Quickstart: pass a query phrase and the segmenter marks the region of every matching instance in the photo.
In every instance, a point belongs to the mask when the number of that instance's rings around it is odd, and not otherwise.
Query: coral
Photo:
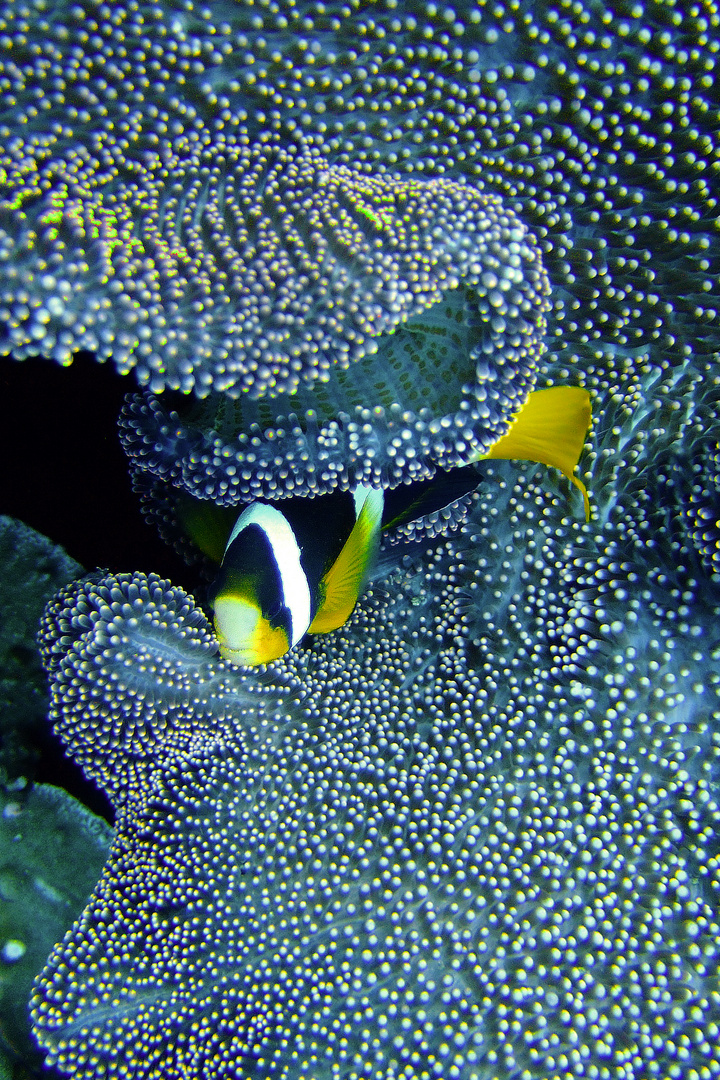
[[[47,695],[35,639],[43,608],[52,595],[64,584],[82,573],[82,568],[63,551],[49,540],[17,520],[2,516],[0,520],[0,669],[0,708],[1,736],[0,767],[6,778],[32,774],[36,753],[39,727],[46,725]]]
[[[27,1004],[33,979],[42,966],[50,949],[70,927],[81,911],[96,881],[110,849],[111,829],[105,822],[93,815],[63,790],[46,784],[29,787],[4,788],[0,794],[0,913],[0,1044],[12,1059],[40,1066],[40,1056],[30,1036],[30,1019]]]

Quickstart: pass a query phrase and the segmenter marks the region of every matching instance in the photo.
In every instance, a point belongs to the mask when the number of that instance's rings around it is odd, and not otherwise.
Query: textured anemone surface
[[[100,579],[67,589],[47,612],[42,637],[61,737],[118,806],[118,827],[112,858],[85,912],[39,976],[33,1000],[34,1031],[53,1064],[78,1077],[283,1077],[287,1080],[377,1080],[438,1076],[471,1080],[560,1077],[703,1077],[720,1073],[720,844],[720,680],[716,671],[720,594],[683,523],[670,530],[670,508],[660,495],[679,460],[695,460],[718,406],[712,371],[693,359],[656,369],[639,353],[630,365],[600,350],[582,378],[595,395],[596,423],[583,477],[595,493],[595,517],[589,525],[569,515],[566,486],[542,468],[492,462],[464,527],[451,538],[405,549],[389,560],[345,627],[289,654],[259,674],[227,669],[217,658],[206,618],[180,589],[142,575]],[[540,378],[557,382],[558,370],[547,366]]]
[[[205,402],[185,404],[182,418],[151,394],[129,395],[121,417],[121,438],[134,469],[194,495],[227,505],[258,496],[312,495],[361,484],[388,486],[432,476],[438,467],[449,469],[485,452],[502,435],[534,386],[538,364],[543,353],[549,286],[533,238],[500,204],[462,185],[411,183],[407,190],[426,199],[427,243],[409,230],[409,270],[398,269],[395,257],[382,252],[392,271],[388,282],[382,282],[385,308],[378,306],[373,338],[364,355],[348,367],[338,348],[328,348],[322,384],[257,401],[247,398],[235,402],[213,393]],[[312,338],[323,335],[326,318],[316,302],[308,302],[302,333],[308,336],[307,354],[317,369],[320,346]],[[345,312],[358,306],[341,274],[328,299],[331,324],[343,323]],[[397,274],[430,295],[428,300],[409,297],[408,316],[398,295]],[[266,360],[272,351],[267,339],[269,317],[260,324]],[[395,296],[393,317],[386,314],[388,294]],[[439,274],[432,262],[441,258]]]
[[[432,476],[436,467],[451,468],[487,451],[501,435],[534,386],[538,362],[543,352],[549,287],[535,243],[514,215],[506,213],[500,203],[461,183],[386,180],[355,185],[400,203],[413,227],[396,229],[377,243],[378,295],[370,295],[366,314],[353,293],[351,276],[332,267],[321,284],[322,301],[310,295],[292,318],[282,315],[307,339],[305,352],[322,383],[306,389],[291,383],[290,394],[274,393],[271,400],[228,401],[216,394],[183,410],[191,415],[184,421],[151,394],[129,396],[121,418],[121,439],[135,469],[199,497],[230,505],[255,496],[311,495],[359,484],[386,486]],[[361,320],[371,340],[355,347],[362,356],[349,366],[337,339],[350,315]],[[263,343],[256,362],[269,361],[272,314],[257,322]],[[264,280],[260,291],[269,305],[273,285]],[[328,202],[329,179],[322,188],[322,198]]]
[[[692,471],[687,470],[683,476],[678,468],[672,478],[679,487],[682,493],[678,501],[678,511],[685,519],[695,547],[700,553],[715,581],[720,580],[720,444],[706,441],[701,448],[696,461],[692,461]],[[688,485],[692,489],[687,493]]]
[[[212,131],[231,132],[245,124],[255,140],[254,122],[315,146],[332,166],[346,166],[363,177],[463,179],[481,191],[498,193],[536,238],[553,287],[548,344],[569,371],[592,360],[595,348],[646,353],[655,365],[670,357],[679,362],[688,351],[707,358],[720,347],[716,284],[719,267],[717,236],[720,109],[715,92],[719,14],[716,4],[563,2],[552,4],[490,2],[457,5],[374,3],[247,5],[240,10],[207,6],[187,18],[197,36],[195,94],[189,103]],[[331,485],[335,472],[345,478],[344,455],[347,450],[353,474],[373,475],[378,446],[392,450],[387,475],[411,480],[426,432],[414,431],[415,410],[401,392],[392,397],[400,415],[393,415],[380,397],[371,356],[367,376],[353,393],[339,384],[340,405],[306,422],[303,401],[279,402],[275,413],[240,413],[234,429],[214,416],[178,420],[156,402],[134,407],[127,444],[140,467],[158,477],[173,470],[171,482],[227,503],[240,491],[292,493]],[[471,377],[439,366],[439,386],[455,405],[432,413],[436,421],[453,415]],[[414,358],[409,356],[401,386],[414,383]],[[238,32],[244,37],[241,49],[221,49]],[[182,62],[180,55],[166,76],[170,82]],[[157,137],[164,146],[170,136],[158,126]]]
[[[4,148],[0,161],[0,203],[4,344],[17,357],[43,352],[67,363],[81,347],[113,360],[122,372],[135,367],[141,380],[157,391],[169,387],[205,396],[212,390],[238,395],[293,394],[301,383],[326,378],[333,365],[343,367],[375,347],[373,340],[429,308],[462,283],[480,292],[473,318],[485,328],[470,352],[497,351],[532,361],[544,324],[541,319],[547,286],[515,214],[502,211],[499,198],[445,177],[429,179],[377,176],[328,161],[318,149],[264,132],[252,138],[243,117],[219,106],[203,63],[190,57],[206,51],[189,15],[157,3],[106,6],[58,4],[29,26],[25,7],[6,4],[1,78],[10,91],[0,122]],[[238,31],[230,27],[216,57],[226,78],[237,64]],[[54,88],[38,108],[37,93],[49,77]]]
[[[212,355],[194,356],[206,333],[232,336],[232,288],[237,276],[256,287],[248,314],[266,316],[268,273],[312,269],[326,242],[384,246],[398,218],[384,199],[396,181],[379,179],[393,172],[413,179],[469,177],[475,185],[501,193],[539,237],[566,304],[561,325],[589,338],[615,336],[632,344],[655,339],[668,303],[677,311],[673,340],[697,324],[707,329],[717,318],[706,283],[717,266],[708,244],[715,231],[718,105],[713,88],[719,11],[713,3],[605,4],[461,3],[454,8],[420,2],[409,11],[389,2],[194,4],[192,0],[112,4],[38,1],[2,4],[4,101],[2,151],[4,276],[8,339],[16,350],[45,347],[66,361],[74,348],[89,347],[161,385],[190,377],[179,356],[213,385],[212,365],[222,363],[220,339]],[[339,191],[344,219],[329,237],[322,211]],[[301,197],[305,228],[293,229],[282,196],[291,192]],[[293,274],[272,284],[290,301]],[[308,184],[328,189],[329,201],[309,199]],[[242,187],[245,173],[257,183],[255,191]],[[345,166],[356,179],[344,190]]]
[[[26,251],[8,264],[3,313],[19,347],[57,327],[38,260],[64,242],[63,344],[108,348],[118,310],[129,318],[111,346],[122,367],[138,363],[150,386],[162,386],[178,352],[162,324],[164,303],[177,302],[188,334],[212,332],[224,303],[215,274],[234,248],[219,226],[216,163],[290,145],[378,192],[404,178],[444,178],[497,194],[535,236],[554,290],[541,384],[574,380],[594,391],[595,427],[585,465],[595,516],[588,526],[570,516],[566,493],[545,470],[496,464],[457,536],[389,559],[347,626],[250,677],[220,664],[204,616],[180,590],[144,576],[99,580],[68,593],[47,615],[45,638],[56,720],[68,747],[112,797],[119,815],[113,855],[87,909],[40,975],[32,1004],[36,1034],[50,1060],[75,1077],[375,1080],[436,1076],[470,1080],[706,1078],[720,1074],[719,593],[714,576],[717,419],[717,318],[718,10],[714,3],[480,2],[476,5],[294,4],[5,7],[4,75],[19,104],[6,116],[2,154],[15,154],[5,228],[11,245],[27,235]],[[390,404],[362,387],[363,357],[319,388],[348,398],[341,416],[334,398],[294,423],[287,403],[242,402],[249,440],[236,457],[237,414],[219,412],[204,427],[162,408],[136,406],[137,462],[155,461],[157,476],[224,502],[237,474],[250,491],[292,488],[306,461],[342,475],[355,442],[392,419],[406,373],[396,366]],[[43,223],[33,209],[49,192],[11,202],[55,161],[72,164],[80,183]],[[364,194],[353,219],[365,238],[383,239],[383,204]],[[400,334],[421,322],[425,355],[433,307],[408,315]],[[191,283],[189,316],[167,284],[177,260],[173,289]],[[473,378],[456,370],[446,384],[459,401]],[[190,373],[207,389],[216,377],[206,357]],[[413,462],[415,430],[407,424],[406,459]],[[109,261],[117,264],[111,296],[104,293]],[[52,35],[67,22],[71,49]],[[98,210],[106,195],[118,221]],[[33,219],[50,235],[30,238]]]

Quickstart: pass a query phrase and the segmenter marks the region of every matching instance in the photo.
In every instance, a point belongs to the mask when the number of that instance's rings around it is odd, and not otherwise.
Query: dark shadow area
[[[35,732],[35,744],[39,754],[33,778],[35,782],[51,784],[63,788],[86,806],[94,813],[102,817],[110,824],[114,824],[115,818],[114,808],[105,794],[94,782],[86,777],[79,765],[68,757],[61,742],[47,722],[42,730]]]
[[[117,418],[125,393],[138,389],[133,376],[119,377],[109,365],[101,365],[84,353],[68,368],[38,358],[20,363],[0,357],[0,513],[16,517],[60,545],[89,572],[95,570],[156,572],[193,593],[197,587],[197,576],[142,518],[137,496],[133,493],[126,461],[117,432]],[[49,724],[32,728],[33,779],[63,787],[97,813],[112,822],[112,808],[103,794],[65,754]]]
[[[120,377],[110,366],[96,363],[88,354],[80,354],[69,368],[39,358],[19,363],[3,357],[0,364],[0,513],[17,517],[60,545],[89,571],[99,567],[115,572],[137,570],[158,572],[191,590],[194,574],[142,519],[137,498],[132,491],[127,464],[117,433],[117,417],[125,394],[138,388],[133,376]]]

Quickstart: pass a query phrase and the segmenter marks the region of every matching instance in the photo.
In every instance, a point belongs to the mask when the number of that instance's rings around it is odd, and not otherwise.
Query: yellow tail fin
[[[584,388],[572,386],[557,386],[533,392],[517,414],[507,434],[498,439],[487,454],[479,456],[478,461],[488,458],[519,459],[534,461],[559,469],[583,494],[586,521],[590,518],[589,498],[585,485],[574,473],[591,423],[590,395]]]

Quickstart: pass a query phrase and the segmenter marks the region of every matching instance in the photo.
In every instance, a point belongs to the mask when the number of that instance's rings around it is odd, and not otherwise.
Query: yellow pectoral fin
[[[574,475],[591,421],[590,395],[584,388],[571,386],[559,386],[533,392],[516,416],[507,434],[498,439],[487,454],[479,458],[523,459],[538,462],[559,469],[583,494],[586,521],[591,516],[586,486]]]
[[[342,626],[351,615],[376,554],[379,542],[383,508],[383,492],[370,488],[363,504],[351,533],[335,562],[320,582],[321,604],[307,632],[314,634],[330,632]]]

